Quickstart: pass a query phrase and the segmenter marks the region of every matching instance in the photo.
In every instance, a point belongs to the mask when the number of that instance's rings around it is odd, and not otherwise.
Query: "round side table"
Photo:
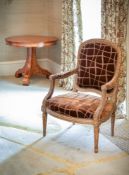
[[[43,68],[40,67],[37,62],[36,57],[36,48],[51,46],[57,43],[57,38],[52,36],[48,36],[30,35],[22,35],[20,36],[14,36],[6,38],[5,39],[7,45],[18,47],[23,47],[27,48],[27,57],[25,63],[25,65],[21,68],[16,71],[15,76],[16,78],[23,76],[23,81],[22,79],[23,85],[29,85],[30,79],[32,75],[44,75],[48,78],[51,73],[47,70]]]

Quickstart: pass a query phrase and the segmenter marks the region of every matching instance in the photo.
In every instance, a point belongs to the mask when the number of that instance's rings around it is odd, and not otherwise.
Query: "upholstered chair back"
[[[101,86],[112,79],[114,75],[115,70],[117,66],[117,53],[118,53],[114,45],[107,41],[103,41],[102,39],[97,39],[99,40],[89,40],[81,44],[80,47],[78,55],[78,71],[77,82],[78,87],[83,88],[91,88],[99,90],[101,90]]]

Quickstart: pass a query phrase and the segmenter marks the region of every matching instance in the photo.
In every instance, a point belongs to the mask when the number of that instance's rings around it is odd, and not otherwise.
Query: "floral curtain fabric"
[[[102,0],[101,8],[102,8],[101,14],[102,28],[102,38],[108,39],[116,43],[121,47],[122,51],[122,60],[121,69],[121,73],[119,81],[118,103],[118,106],[117,115],[122,115],[124,107],[123,102],[125,100],[126,92],[126,70],[126,58],[127,50],[126,46],[127,28],[127,23],[128,9],[129,1],[127,0]]]
[[[75,68],[77,55],[77,50],[80,43],[82,39],[82,26],[81,13],[80,0],[62,0],[62,37],[61,44],[62,48],[61,57],[61,71],[64,72],[71,70],[74,68]],[[68,90],[71,90],[73,85],[72,82],[73,84],[72,78],[74,77],[70,77],[60,81],[60,86],[61,86]]]

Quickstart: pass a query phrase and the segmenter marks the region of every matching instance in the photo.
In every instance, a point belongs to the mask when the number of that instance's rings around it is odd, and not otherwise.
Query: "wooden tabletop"
[[[56,44],[57,38],[53,36],[48,36],[32,35],[21,35],[19,36],[13,36],[6,38],[5,37],[6,44],[18,47],[39,47],[50,46]]]

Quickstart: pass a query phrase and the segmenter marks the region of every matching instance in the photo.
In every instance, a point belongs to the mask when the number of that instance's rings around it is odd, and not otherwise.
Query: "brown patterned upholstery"
[[[95,88],[100,90],[102,85],[111,80],[114,74],[115,69],[116,65],[117,57],[117,51],[111,46],[104,43],[94,42],[96,43],[87,43],[82,46],[80,50],[78,61],[78,74],[77,83],[79,87],[83,87]]]
[[[47,99],[47,104],[46,104],[49,109],[58,113],[61,114],[74,117],[81,118],[86,118],[93,119],[94,112],[95,112],[97,108],[100,103],[101,99],[101,97],[89,94],[80,93],[76,93],[72,92],[74,93],[68,93],[64,95],[62,95],[56,96],[48,100]],[[103,112],[102,115],[107,115],[112,109],[112,104],[108,103],[105,107]]]

